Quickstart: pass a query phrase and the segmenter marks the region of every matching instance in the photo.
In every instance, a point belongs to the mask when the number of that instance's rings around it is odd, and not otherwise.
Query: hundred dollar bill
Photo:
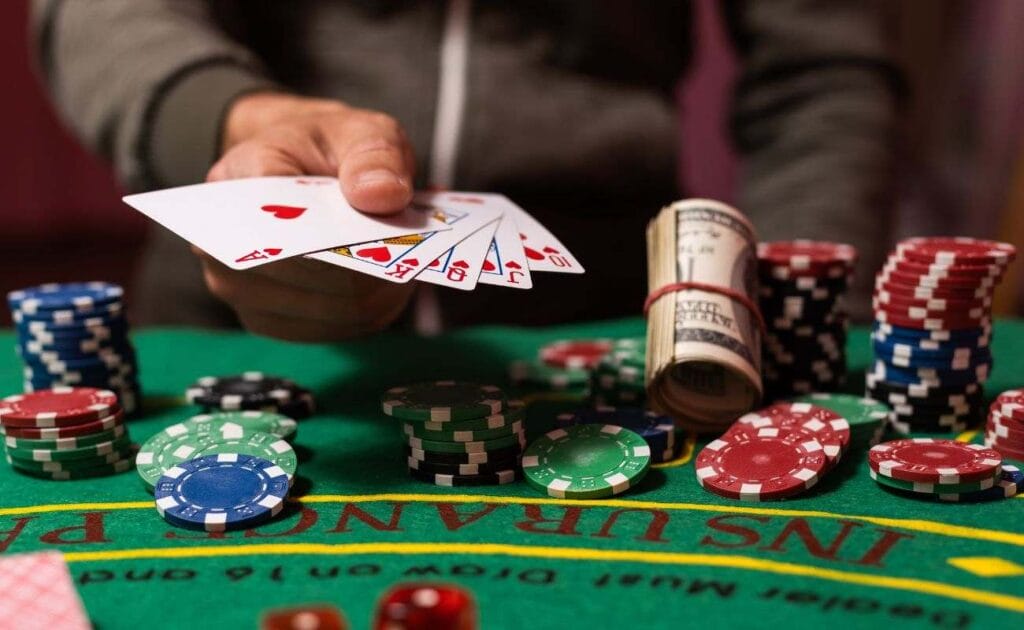
[[[742,213],[726,204],[711,200],[689,199],[666,206],[649,224],[647,230],[648,281],[650,294],[679,283],[693,283],[705,287],[668,290],[650,304],[647,316],[646,382],[649,404],[659,411],[672,416],[680,426],[702,432],[722,431],[742,414],[757,406],[762,395],[761,366],[761,335],[756,314],[748,305],[757,308],[757,239],[752,225]],[[746,296],[747,302],[727,294]]]

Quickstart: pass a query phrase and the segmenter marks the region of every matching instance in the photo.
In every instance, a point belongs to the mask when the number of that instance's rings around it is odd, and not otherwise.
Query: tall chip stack
[[[114,283],[98,282],[47,284],[10,292],[7,297],[17,335],[16,349],[24,364],[24,388],[26,392],[62,386],[91,387],[115,392],[125,413],[129,416],[139,412],[142,401],[137,358],[128,334],[129,328],[124,309],[122,288]]]
[[[9,396],[0,401],[0,422],[7,462],[19,473],[52,480],[72,480],[106,476],[130,470],[133,464],[134,448],[124,422],[125,413],[115,392],[85,387],[56,387]]]
[[[900,241],[875,279],[873,302],[875,321],[871,336],[875,359],[866,376],[867,395],[892,406],[892,428],[900,434],[958,432],[984,419],[983,386],[989,376],[993,361],[990,347],[992,339],[991,305],[993,292],[1017,252],[1011,244],[963,237],[915,237]]]
[[[509,400],[502,389],[496,386],[448,380],[413,384],[389,389],[382,395],[381,402],[383,413],[400,421],[409,471],[413,478],[440,486],[503,485],[522,478],[521,455],[526,442],[525,407],[521,401]]]
[[[1005,391],[998,395],[990,407],[986,426],[985,443],[1002,454],[1005,458],[1024,462],[1024,389],[1013,389]]]
[[[857,251],[850,245],[823,241],[795,240],[758,243],[759,303],[767,329],[762,354],[765,396],[768,401],[800,394],[837,391],[846,383],[846,361],[845,350],[848,321],[841,299],[850,284]]]

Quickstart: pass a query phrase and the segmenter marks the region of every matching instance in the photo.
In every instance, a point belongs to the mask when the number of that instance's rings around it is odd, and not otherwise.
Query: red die
[[[348,626],[341,612],[332,606],[324,605],[317,605],[313,606],[271,610],[264,614],[260,626],[260,630],[347,630]]]
[[[374,626],[374,630],[477,630],[478,626],[475,601],[468,592],[457,587],[449,585],[423,584],[408,584],[395,586],[379,601]]]

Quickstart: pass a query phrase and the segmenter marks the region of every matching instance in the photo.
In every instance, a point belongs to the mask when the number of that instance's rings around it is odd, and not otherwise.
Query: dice
[[[401,584],[388,591],[380,601],[378,605],[373,626],[374,630],[478,630],[478,623],[476,605],[470,593],[456,586],[435,584]]]

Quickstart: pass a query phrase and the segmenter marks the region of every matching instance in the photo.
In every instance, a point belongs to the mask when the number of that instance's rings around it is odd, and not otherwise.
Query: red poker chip
[[[850,426],[846,419],[831,410],[808,403],[778,403],[754,412],[746,414],[735,421],[729,431],[758,431],[768,428],[790,431],[802,431],[812,435],[821,442],[831,465],[836,464],[850,442]]]
[[[1008,243],[965,237],[915,237],[902,240],[896,245],[896,252],[907,259],[929,264],[964,265],[1007,264],[1015,258],[1016,248]]]
[[[978,279],[988,277],[1001,277],[1005,272],[1007,267],[998,265],[950,265],[928,264],[906,259],[896,253],[892,253],[887,259],[885,264],[907,273],[936,277],[945,277]]]
[[[761,261],[759,265],[759,272],[762,283],[770,284],[774,282],[810,278],[828,281],[837,281],[842,280],[847,284],[852,283],[852,268],[845,263],[841,263],[822,265],[813,265],[807,268],[795,268],[785,265],[780,265],[766,261]]]
[[[110,415],[118,408],[118,400],[116,394],[112,391],[86,387],[54,387],[54,388],[5,397],[0,404],[0,423],[9,426],[31,426],[42,427],[55,426],[60,422],[79,422],[97,419]]]
[[[998,411],[1003,415],[1018,421],[1024,422],[1024,389],[1011,389],[1003,392],[998,395],[993,403],[991,408]]]
[[[993,450],[977,444],[969,444],[952,440],[925,438],[911,438],[881,443],[871,448],[868,455],[869,466],[878,474],[905,481],[941,484],[955,484],[991,478],[998,474],[1002,463],[1002,456]]]
[[[883,278],[879,276],[875,281],[874,287],[876,291],[883,290],[892,293],[920,299],[942,298],[946,299],[967,300],[991,298],[992,287],[980,287],[973,289],[968,289],[944,287],[923,287],[915,284],[911,284],[889,278]]]
[[[64,427],[40,428],[14,427],[4,427],[2,434],[12,437],[26,439],[54,439],[87,435],[107,430],[124,423],[124,412],[119,410],[111,415],[88,422]]]
[[[812,436],[799,431],[780,435],[772,426],[760,431],[731,433],[709,443],[698,456],[695,463],[697,479],[701,486],[714,493],[732,499],[757,501],[780,499],[792,496],[814,486],[829,466],[822,443]]]
[[[794,271],[818,269],[826,270],[836,267],[850,269],[856,261],[856,249],[851,245],[832,242],[798,239],[790,241],[779,241],[759,243],[757,248],[758,258],[765,265],[786,267]]]
[[[990,448],[996,451],[1001,455],[1007,458],[1024,462],[1024,445],[1018,446],[1011,442],[1001,439],[997,436],[990,433],[986,433],[985,438],[985,445]]]
[[[581,339],[577,340],[565,340],[553,342],[541,348],[540,353],[541,360],[551,366],[567,368],[592,369],[613,348],[613,341],[606,339]]]
[[[979,322],[991,319],[991,310],[979,307],[963,310],[935,310],[919,307],[888,304],[872,299],[872,307],[875,312],[883,312],[890,315],[918,320],[933,319],[942,321],[948,324],[965,324],[969,326],[976,326]]]
[[[997,282],[995,278],[972,279],[959,277],[948,277],[942,278],[910,273],[896,270],[886,264],[875,277],[884,281],[892,280],[912,286],[931,288],[944,288],[964,290],[976,290],[980,288],[993,288]]]
[[[970,310],[976,308],[991,308],[992,301],[990,297],[966,300],[960,300],[944,298],[917,298],[898,293],[881,290],[875,290],[872,295],[872,299],[882,304],[890,304],[895,306],[924,308],[935,311],[947,311]]]
[[[1005,416],[996,411],[992,411],[989,415],[987,422],[987,429],[991,432],[1007,440],[1012,444],[1016,444],[1016,448],[1024,449],[1024,423]]]
[[[898,327],[932,331],[956,331],[991,327],[991,319],[986,318],[975,320],[964,320],[934,317],[924,318],[915,318],[904,316],[884,310],[874,309],[875,321]]]

